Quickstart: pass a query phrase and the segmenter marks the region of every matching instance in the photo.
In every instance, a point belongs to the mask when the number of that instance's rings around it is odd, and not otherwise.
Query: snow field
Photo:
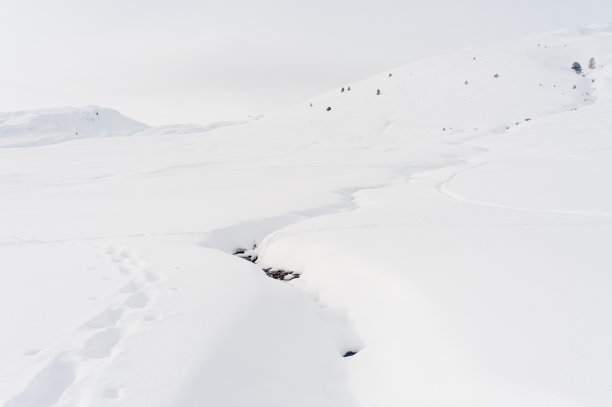
[[[609,387],[612,331],[606,321],[611,283],[608,247],[612,237],[612,201],[607,175],[611,173],[612,25],[606,24],[576,32],[562,31],[464,51],[412,64],[339,89],[269,117],[242,124],[194,131],[180,127],[149,129],[109,110],[109,122],[94,121],[73,140],[62,131],[92,115],[92,108],[0,115],[0,265],[1,272],[0,399],[4,406],[343,406],[608,406],[612,400]],[[273,267],[299,272],[301,278],[287,282],[269,279],[260,268]],[[257,265],[231,255],[235,248],[256,245]],[[584,78],[568,69],[576,59],[586,68]],[[598,68],[588,72],[586,61],[594,55]]]

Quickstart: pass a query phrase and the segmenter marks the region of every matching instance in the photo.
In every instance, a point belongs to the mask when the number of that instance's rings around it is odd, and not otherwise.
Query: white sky
[[[275,0],[97,0],[0,0],[0,111],[62,106],[99,105],[118,109],[127,115],[150,124],[181,122],[207,123],[212,121],[244,118],[250,114],[266,113],[285,106],[306,101],[312,96],[412,61],[472,46],[540,32],[581,26],[612,19],[612,1],[605,0],[419,1],[311,0],[307,1]]]

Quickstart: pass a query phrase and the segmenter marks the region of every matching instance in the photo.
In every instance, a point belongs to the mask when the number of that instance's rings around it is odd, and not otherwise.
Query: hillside
[[[612,196],[609,179],[612,169],[612,22],[574,31],[559,31],[466,50],[397,68],[357,83],[338,84],[338,89],[261,119],[225,127],[147,129],[144,137],[129,137],[146,127],[109,110],[98,120],[89,108],[73,111],[57,125],[61,112],[0,114],[0,259],[3,272],[0,287],[0,404],[7,406],[264,406],[268,407],[445,406],[608,406],[612,401],[609,309],[611,288]],[[282,281],[268,277],[263,270],[291,272],[294,279]],[[569,69],[576,60],[583,66],[583,76]],[[238,249],[254,259],[252,263],[232,254]],[[68,141],[78,123],[80,140]],[[590,57],[597,61],[594,69],[587,68]]]
[[[115,110],[93,106],[79,108],[62,108],[4,113],[0,113],[0,147],[25,147],[52,144],[65,141],[84,138],[129,136],[149,127],[122,115]]]

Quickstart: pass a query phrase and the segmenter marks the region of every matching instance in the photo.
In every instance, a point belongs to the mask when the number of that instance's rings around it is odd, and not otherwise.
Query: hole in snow
[[[300,277],[299,273],[292,271],[273,268],[264,268],[262,269],[268,277],[279,280],[289,281]],[[236,256],[249,261],[253,263],[257,263],[258,257],[254,250],[255,250],[256,246],[255,246],[250,250],[242,248],[238,248],[234,249],[233,254]]]
[[[357,351],[347,351],[343,356],[344,358],[349,357],[350,357],[357,354],[359,352]]]

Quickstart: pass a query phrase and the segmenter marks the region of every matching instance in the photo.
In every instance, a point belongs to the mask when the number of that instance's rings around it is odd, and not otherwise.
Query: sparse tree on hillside
[[[581,74],[582,72],[582,70],[581,66],[578,62],[574,62],[572,65],[571,69],[573,69],[577,74]]]

